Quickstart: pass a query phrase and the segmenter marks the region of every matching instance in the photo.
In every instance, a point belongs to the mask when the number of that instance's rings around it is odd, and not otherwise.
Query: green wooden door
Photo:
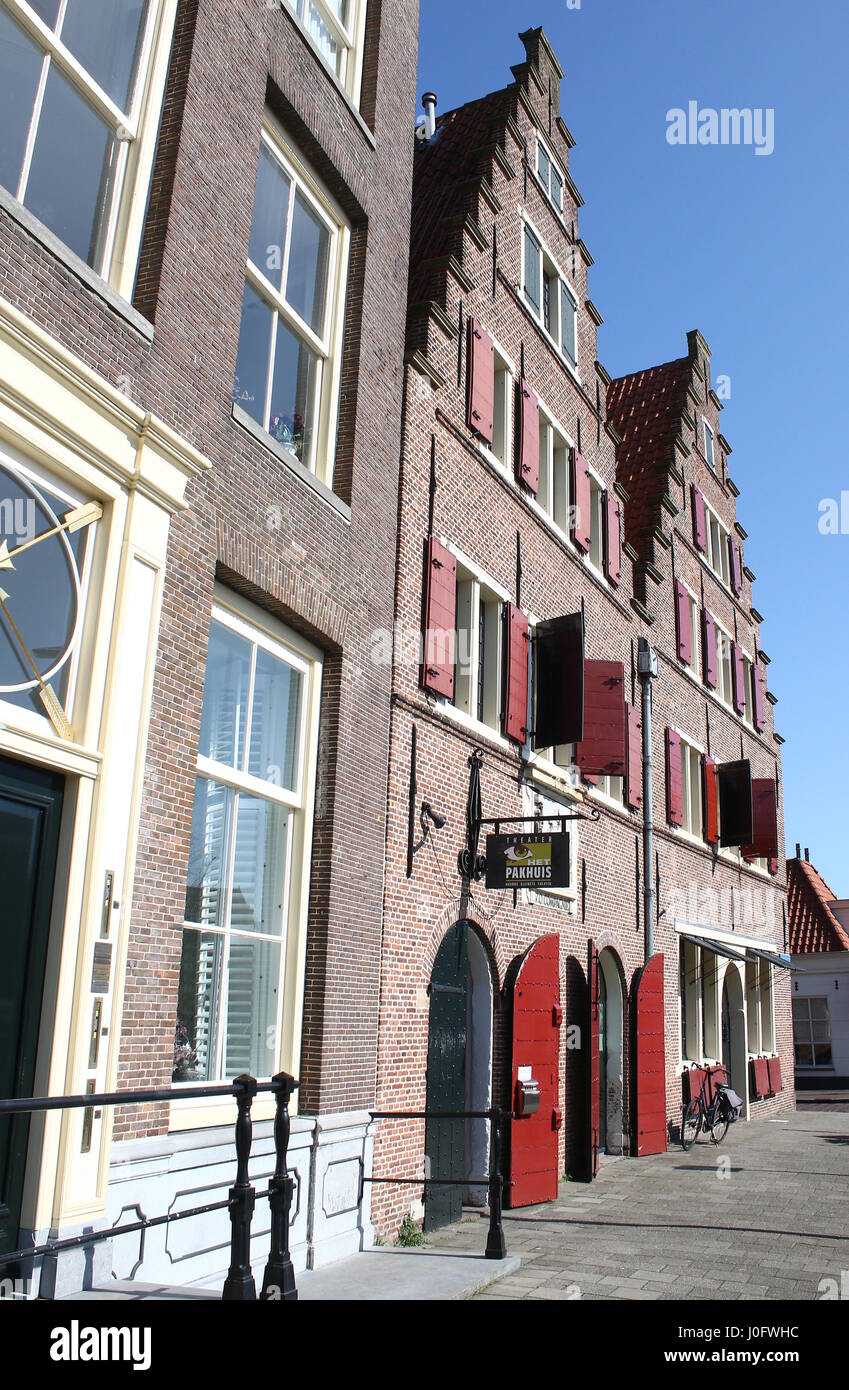
[[[0,1099],[32,1096],[52,901],[64,779],[46,771],[0,757]],[[19,1213],[24,1182],[29,1116],[0,1117],[0,1254],[18,1248]]]
[[[437,954],[431,978],[427,1070],[427,1110],[462,1112],[465,1107],[465,1084],[468,982],[468,923],[463,921],[454,925],[445,936]],[[436,1179],[461,1178],[456,1185],[425,1185],[425,1230],[432,1230],[460,1219],[462,1207],[465,1120],[435,1119],[426,1121],[425,1146],[429,1177]]]

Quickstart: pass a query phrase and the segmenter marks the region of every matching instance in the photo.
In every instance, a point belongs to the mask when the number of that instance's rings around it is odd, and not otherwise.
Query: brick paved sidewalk
[[[559,1300],[580,1296],[586,1299],[814,1300],[823,1277],[840,1281],[841,1270],[849,1270],[849,1113],[803,1111],[783,1120],[734,1125],[720,1149],[702,1140],[686,1155],[679,1146],[658,1157],[605,1162],[595,1184],[563,1183],[557,1202],[504,1214],[508,1251],[521,1255],[521,1268],[478,1297]],[[429,1244],[462,1249],[484,1248],[487,1223],[476,1215],[430,1237]],[[726,1160],[728,1177],[717,1176]]]

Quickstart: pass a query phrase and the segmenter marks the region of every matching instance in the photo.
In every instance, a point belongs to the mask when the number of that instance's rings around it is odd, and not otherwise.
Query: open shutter
[[[666,772],[667,794],[667,821],[671,826],[683,826],[683,797],[681,740],[679,735],[669,728],[666,728]]]
[[[745,713],[746,706],[745,689],[745,667],[742,649],[736,641],[732,643],[733,702],[736,713],[742,717]]]
[[[584,622],[582,612],[547,620],[537,625],[534,636],[534,673],[535,699],[533,743],[535,750],[579,741],[583,734],[584,706]]]
[[[515,1208],[556,1199],[558,1191],[559,1065],[560,1011],[559,936],[554,934],[539,938],[521,960],[513,989],[512,1008],[512,1096],[515,1103],[520,1073],[529,1068],[540,1089],[540,1107],[534,1114],[513,1120],[509,1128],[510,1146],[508,1206]]]
[[[538,400],[535,394],[530,388],[524,378],[520,378],[517,385],[518,407],[518,444],[516,468],[517,479],[536,496],[539,486],[539,453],[540,449]]]
[[[642,719],[639,711],[634,705],[627,705],[627,756],[626,805],[633,810],[640,810],[643,802],[642,775]]]
[[[712,689],[717,689],[717,635],[715,622],[708,609],[703,609],[702,614],[703,649],[703,671],[705,684]]]
[[[763,732],[766,722],[764,708],[764,693],[765,677],[759,665],[756,661],[752,673],[753,711],[755,727],[758,732]]]
[[[493,441],[494,403],[494,343],[490,336],[477,321],[470,319],[468,333],[468,407],[467,424],[478,436],[491,446]]]
[[[599,954],[593,939],[588,940],[588,963],[587,980],[588,984],[587,1069],[587,1123],[586,1146],[586,1176],[590,1181],[597,1177],[599,1162],[600,1124],[600,1030]]]
[[[691,493],[692,504],[693,536],[695,545],[700,552],[706,553],[707,547],[707,529],[705,503],[703,495],[696,486],[692,484]]]
[[[636,1057],[636,1154],[642,1156],[665,1152],[667,1147],[665,1066],[664,956],[659,953],[652,956],[642,969],[637,990]]]
[[[506,736],[523,745],[527,735],[528,676],[529,658],[529,627],[527,617],[514,604],[508,604],[506,614],[506,696],[504,716],[504,731]]]
[[[772,858],[778,855],[777,798],[775,779],[771,778],[752,778],[752,841],[742,847],[743,856],[747,858]]]
[[[691,602],[689,592],[681,581],[675,580],[675,602],[677,645],[677,652],[679,659],[689,665],[693,659],[692,647],[690,607]]]
[[[585,779],[599,775],[624,776],[626,768],[626,720],[624,690],[624,666],[622,662],[587,660],[584,667],[584,722],[583,737],[576,745],[576,763]]]
[[[454,699],[454,657],[456,602],[456,558],[432,535],[427,542],[425,589],[425,641],[422,680],[424,688],[449,699]]]
[[[730,572],[732,589],[735,595],[739,597],[742,590],[742,574],[741,553],[739,545],[735,543],[733,539],[729,537],[728,541],[730,561]]]
[[[588,466],[577,449],[572,449],[572,504],[571,533],[573,542],[584,552],[588,552],[591,544],[592,503],[590,473]]]
[[[604,552],[605,573],[611,585],[617,586],[621,579],[621,507],[618,498],[608,490],[604,497],[604,517],[605,521],[604,536],[605,543]]]
[[[703,787],[705,840],[712,845],[717,844],[719,839],[718,820],[718,806],[717,773],[715,761],[707,756],[703,758]]]
[[[748,759],[736,762],[721,764],[717,768],[720,832],[720,844],[724,847],[741,847],[748,844],[752,837],[753,814],[751,766]]]

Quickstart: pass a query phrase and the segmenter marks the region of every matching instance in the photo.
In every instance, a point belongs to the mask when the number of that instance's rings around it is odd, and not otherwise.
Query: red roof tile
[[[832,905],[837,898],[811,863],[803,859],[789,859],[787,865],[790,954],[803,954],[849,950],[849,935],[833,912]]]

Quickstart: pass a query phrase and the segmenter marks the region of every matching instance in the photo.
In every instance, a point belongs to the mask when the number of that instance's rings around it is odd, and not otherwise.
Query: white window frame
[[[134,83],[127,110],[121,110],[24,0],[0,0],[2,5],[45,55],[17,186],[9,191],[26,208],[26,193],[50,65],[55,65],[63,76],[115,133],[119,146],[108,212],[101,229],[99,253],[91,269],[128,301],[132,296],[147,209],[147,197],[155,155],[178,0],[151,0],[141,40]]]
[[[574,550],[570,521],[572,501],[571,452],[574,446],[572,438],[544,403],[540,399],[540,479],[537,497],[528,497],[529,504],[541,515],[548,526]]]
[[[703,763],[704,749],[691,738],[677,729],[673,729],[680,739],[681,751],[682,786],[682,806],[683,824],[679,827],[673,827],[674,833],[694,843],[704,845],[703,772]],[[697,830],[693,831],[693,801],[692,774],[694,765],[697,769]]]
[[[349,0],[349,14],[347,23],[343,23],[327,0],[280,0],[281,5],[287,10],[304,34],[311,46],[334,80],[348,96],[354,106],[359,108],[361,92],[367,0]],[[340,63],[338,71],[310,32],[306,16],[311,5],[331,32],[339,48]]]
[[[493,340],[494,348],[494,373],[495,381],[493,427],[493,441],[491,446],[481,439],[475,439],[479,450],[506,477],[514,480],[514,444],[516,383],[518,379],[515,363],[497,341]],[[498,377],[503,379],[503,395],[499,419],[498,404]],[[497,447],[497,427],[502,431],[502,452]]]
[[[276,447],[283,449],[298,463],[330,487],[332,483],[338,421],[350,228],[336,201],[304,162],[272,115],[266,112],[261,135],[261,145],[280,166],[290,181],[289,206],[280,286],[286,285],[295,195],[299,192],[330,234],[323,335],[317,334],[286,301],[283,290],[275,287],[259,266],[246,256],[245,281],[270,310],[277,315],[319,358],[314,403],[315,416],[309,455],[301,460],[269,434],[276,342],[276,319],[273,324],[262,421],[256,422]],[[234,405],[239,406],[238,398],[234,396]]]
[[[704,557],[710,569],[726,589],[730,591],[730,560],[728,546],[730,532],[709,503],[704,499],[706,527],[706,549]],[[718,547],[719,554],[715,553]]]
[[[487,601],[500,604],[502,611],[510,599],[510,594],[444,535],[439,541],[457,560],[457,584],[469,583],[472,587],[469,630],[476,638],[469,643],[469,672],[464,681],[474,713],[457,703],[458,685],[456,663],[463,655],[459,638],[459,612],[455,615],[455,700],[440,698],[439,707],[450,719],[507,750],[516,747],[502,734],[504,659],[505,661],[503,620],[497,623],[497,645],[496,649],[497,691],[489,693],[491,698],[495,695],[495,721],[491,724],[478,719],[476,694],[478,686],[478,641],[481,592],[486,596]]]
[[[565,178],[559,165],[552,155],[550,148],[538,134],[537,139],[535,171],[536,177],[559,219],[563,221],[563,207],[565,183]],[[540,171],[540,154],[541,150],[545,154],[549,165],[549,173],[548,180],[544,179]],[[552,192],[552,172],[558,178],[560,185],[560,203],[558,204]]]
[[[813,995],[800,995],[794,993],[792,1003],[807,1003],[807,1018],[803,1021],[807,1024],[809,1036],[805,1043],[811,1047],[811,1062],[801,1062],[796,1059],[796,1048],[797,1042],[796,1031],[797,1021],[794,1014],[792,1018],[794,1051],[794,1061],[796,1068],[810,1073],[817,1072],[835,1072],[830,1008],[828,996],[819,994]],[[826,1022],[828,1029],[828,1042],[832,1058],[827,1062],[817,1062],[814,1053],[813,1022]],[[825,1006],[826,1020],[813,1020],[811,1009],[812,1002],[822,1002]]]
[[[680,1062],[682,1066],[701,1062],[703,1054],[701,1006],[701,948],[682,935],[679,939],[678,977],[678,1037]],[[682,996],[682,973],[684,996]],[[686,1037],[684,1029],[686,1019]],[[695,1046],[690,1049],[691,1042]]]
[[[688,597],[689,603],[690,648],[691,653],[689,662],[683,663],[685,669],[695,676],[701,679],[702,664],[701,659],[701,638],[700,605],[698,597],[686,582],[679,580]]]
[[[604,481],[592,465],[587,464],[590,479],[591,497],[591,538],[589,550],[583,554],[584,562],[601,581],[607,584],[604,561],[604,494],[606,490]],[[594,550],[597,550],[598,560],[594,560]]]
[[[717,952],[706,952],[703,947],[700,952],[700,974],[699,978],[700,992],[701,1043],[704,1059],[717,1063],[721,1055],[721,1021],[720,1014],[721,992],[720,978],[722,957]],[[715,1045],[709,1050],[708,1046],[709,1042]]]
[[[703,428],[703,450],[705,458],[712,472],[716,473],[715,448],[715,434],[707,419],[702,418]]]
[[[734,711],[733,690],[733,639],[729,631],[712,615],[714,619],[716,642],[717,682],[714,694],[726,708]],[[727,661],[723,655],[727,650]]]
[[[578,294],[568,277],[564,275],[542,236],[526,212],[521,213],[521,246],[520,293],[525,306],[557,354],[559,359],[580,384],[577,362],[579,353],[579,340],[577,316]],[[540,304],[539,311],[526,293],[526,228],[539,247]],[[561,286],[565,288],[571,298],[575,311],[575,364],[562,349],[562,329],[561,318],[562,290]],[[544,302],[544,283],[547,262],[551,277],[557,282],[556,307],[551,305],[551,321],[553,326],[555,312],[557,332],[555,336],[545,325]]]

